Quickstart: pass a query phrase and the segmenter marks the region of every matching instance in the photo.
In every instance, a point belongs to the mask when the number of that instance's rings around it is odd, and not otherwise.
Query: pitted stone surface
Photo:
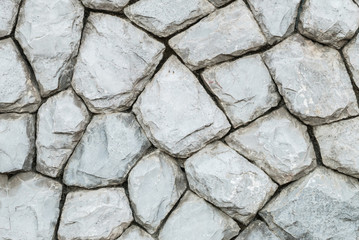
[[[239,235],[235,240],[282,240],[282,239],[275,235],[268,227],[265,223],[259,220],[257,220],[253,222],[242,232]]]
[[[119,12],[120,11],[128,4],[130,0],[81,0],[85,7],[86,7],[98,10],[102,10]]]
[[[359,39],[358,35],[350,41],[344,48],[343,51],[343,55],[353,76],[353,79],[356,85],[359,86]]]
[[[156,240],[150,236],[152,235],[150,235],[140,228],[136,226],[132,226],[126,229],[126,231],[116,240]]]
[[[5,36],[10,35],[15,23],[18,11],[18,10],[21,0],[2,0],[0,3],[0,37],[4,37]]]

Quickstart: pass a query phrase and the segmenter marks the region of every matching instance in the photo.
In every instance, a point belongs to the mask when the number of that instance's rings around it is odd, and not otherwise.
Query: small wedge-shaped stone
[[[311,125],[318,125],[342,119],[351,116],[358,115],[359,111],[356,99],[350,79],[340,55],[338,51],[307,40],[298,34],[288,38],[271,49],[263,53],[263,57],[282,96],[290,112],[297,116],[304,122]]]
[[[222,62],[250,51],[255,50],[266,44],[266,40],[250,11],[242,0],[238,0],[233,3],[225,7],[214,12],[196,24],[185,31],[175,36],[169,40],[169,44],[182,59],[190,69],[195,70],[217,63]]]
[[[29,69],[19,52],[13,41],[9,38],[0,41],[0,112],[35,112],[39,107],[41,100],[40,94],[34,85]]]
[[[91,13],[84,30],[83,38],[79,54],[75,68],[72,84],[75,90],[83,99],[91,111],[97,113],[120,111],[127,109],[132,105],[138,95],[143,89],[151,77],[161,59],[165,48],[163,44],[154,39],[141,30],[134,26],[127,20],[118,17],[100,13]]]
[[[154,233],[172,208],[186,189],[187,184],[186,179],[184,174],[173,158],[158,150],[141,159],[129,174],[128,181],[128,187],[130,200],[135,214],[135,219],[150,233]]]
[[[257,220],[253,222],[242,232],[239,235],[235,240],[284,240],[275,235],[268,227],[265,223],[259,220]]]
[[[165,63],[140,96],[132,108],[137,117],[146,134],[155,146],[164,150],[174,156],[184,158],[205,146],[209,141],[223,137],[230,130],[230,125],[223,112],[218,108],[202,86],[192,72],[181,63],[175,56],[171,56]]]
[[[133,220],[132,212],[127,197],[123,188],[102,188],[104,189],[92,190],[84,190],[73,192],[67,194],[61,217],[58,233],[58,240],[70,240],[74,239],[79,240],[96,240],[100,239],[113,240],[120,236],[123,231],[130,225]]]
[[[6,114],[0,114],[0,173],[12,172],[20,170],[27,171],[31,169],[32,164],[35,153],[35,116],[31,114],[23,114],[10,113]],[[0,207],[1,210],[1,204]]]
[[[18,40],[33,69],[40,88],[41,95],[46,96],[55,91],[60,90],[68,86],[71,80],[75,59],[77,55],[83,25],[84,9],[79,0],[53,0],[49,1],[39,0],[26,0],[21,8],[15,34],[16,39]]]
[[[129,19],[145,29],[161,37],[166,37],[184,28],[192,23],[214,11],[215,7],[206,0],[141,0],[125,8],[125,14]]]
[[[324,239],[336,239],[355,240],[359,238],[359,184],[358,180],[319,166],[310,174],[291,184],[280,192],[278,196],[271,200],[260,213],[260,214],[268,224],[270,228],[287,233],[289,239],[311,239],[315,240]]]
[[[72,89],[68,89],[59,93],[56,95],[49,98],[40,108],[38,112],[37,125],[37,137],[36,141],[37,155],[37,159],[36,170],[46,175],[53,177],[57,177],[61,171],[82,135],[85,128],[90,121],[90,117],[86,107],[79,97],[74,93]]]
[[[211,91],[217,98],[231,122],[235,128],[248,122],[251,121],[265,113],[269,109],[277,105],[280,100],[280,95],[279,95],[268,71],[262,60],[260,55],[254,55],[242,58],[232,62],[227,62],[208,68],[201,74],[206,84]]]
[[[217,7],[220,7],[234,0],[207,0]]]
[[[56,181],[32,172],[18,174],[9,179],[6,175],[0,175],[0,238],[3,239],[45,240],[54,239],[55,229],[58,219],[60,210],[59,209],[60,200],[62,192],[62,185]]]
[[[339,49],[351,38],[353,37],[359,26],[359,7],[351,0],[343,0],[339,1],[335,0],[306,0],[303,5],[299,20],[298,28],[300,33],[314,40],[334,47]]]
[[[343,52],[344,57],[353,76],[353,79],[356,85],[359,86],[359,36],[358,38],[359,35],[358,35],[354,38],[344,47]]]
[[[16,21],[18,10],[21,0],[1,0],[0,3],[0,37],[4,37],[5,36],[10,35]]]
[[[129,2],[131,0],[81,0],[85,7],[94,9],[99,10],[113,11],[118,12],[122,10]]]
[[[206,201],[190,191],[187,191],[181,200],[177,208],[173,211],[161,230],[159,236],[159,240],[228,240],[237,235],[240,229],[235,221],[219,210],[208,203]]]
[[[130,170],[150,146],[150,144],[140,127],[133,114],[127,113],[114,113],[105,115],[95,115],[89,125],[80,141],[76,147],[74,152],[71,156],[64,172],[63,182],[67,185],[78,186],[88,188],[93,188],[103,186],[118,184],[124,182],[127,175]]]
[[[139,227],[135,226],[132,226],[127,229],[126,230],[117,240],[155,240],[154,238]]]
[[[259,209],[261,209],[277,189],[277,185],[260,169],[241,156],[228,146],[218,141],[207,146],[186,160],[185,165],[186,173],[191,190],[215,205],[232,217],[247,225],[254,217]]]
[[[300,122],[288,113],[286,109],[283,107],[265,116],[258,119],[254,122],[244,128],[239,129],[225,138],[228,145],[247,158],[252,161],[269,175],[273,179],[280,184],[284,184],[297,179],[305,175],[316,167],[315,154],[314,149],[307,131],[307,127]]]

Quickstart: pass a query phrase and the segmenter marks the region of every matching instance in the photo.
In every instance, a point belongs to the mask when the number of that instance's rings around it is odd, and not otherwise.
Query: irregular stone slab
[[[77,239],[82,240],[87,240],[106,239],[113,240],[120,236],[123,231],[130,225],[133,220],[132,212],[126,195],[123,188],[102,188],[104,189],[92,190],[84,190],[73,192],[67,194],[61,217],[58,233],[59,240]]]
[[[199,19],[207,15],[215,10],[215,7],[206,0],[141,0],[127,7],[124,12],[129,19],[145,29],[161,37],[166,37],[180,30],[193,23]]]
[[[49,1],[37,0],[26,0],[21,8],[15,33],[15,37],[19,42],[33,69],[40,88],[41,95],[47,96],[56,91],[63,89],[69,85],[72,77],[73,70],[75,59],[77,55],[82,31],[84,14],[84,9],[79,0],[53,0]]]
[[[207,0],[217,7],[220,7],[234,0]]]
[[[99,10],[113,11],[118,12],[122,10],[129,2],[131,0],[81,0],[85,7],[94,9]]]
[[[10,35],[16,21],[18,10],[21,0],[2,0],[0,3],[0,37],[4,37],[5,36]]]
[[[207,239],[216,240],[228,240],[237,235],[240,229],[235,221],[219,210],[208,203],[203,199],[199,197],[190,191],[187,191],[181,200],[177,208],[173,211],[161,230],[159,236],[159,240],[209,240]]]
[[[150,236],[152,235],[150,235],[140,228],[134,225],[126,229],[126,231],[116,240],[156,240]]]
[[[271,49],[263,53],[263,57],[267,65],[290,112],[297,116],[304,122],[311,125],[318,125],[342,119],[351,116],[356,116],[359,112],[357,102],[348,73],[338,51],[307,40],[298,34],[295,34],[277,45]]]
[[[235,240],[261,240],[259,239],[268,240],[282,240],[272,232],[265,223],[259,220],[257,220],[253,222],[242,232],[239,235]]]
[[[135,219],[151,234],[157,230],[163,220],[179,199],[186,189],[187,185],[185,176],[184,174],[173,158],[162,152],[156,149],[156,151],[142,158],[133,169],[130,173],[128,179],[128,188],[130,200],[135,214]]]
[[[75,90],[84,100],[91,111],[97,113],[119,111],[129,108],[150,79],[162,57],[165,48],[163,44],[154,39],[141,30],[132,25],[129,21],[118,17],[100,13],[91,13],[85,27],[81,47],[75,68],[72,84]]]
[[[253,219],[259,209],[261,209],[277,189],[277,185],[261,170],[257,167],[249,162],[229,147],[221,142],[217,142],[210,144],[186,160],[185,167],[187,177],[191,190],[223,210],[226,214],[247,225]]]
[[[195,70],[217,63],[222,62],[250,51],[255,50],[266,44],[266,40],[250,11],[242,0],[239,0],[227,6],[214,12],[193,26],[181,33],[175,36],[169,40],[169,44],[182,59],[190,69]]]
[[[37,136],[36,140],[37,158],[36,170],[46,175],[53,177],[57,177],[63,168],[78,142],[82,136],[84,130],[90,120],[90,117],[86,107],[79,97],[74,93],[72,89],[68,89],[59,93],[56,95],[49,98],[40,108],[38,112],[37,125]]]
[[[10,113],[6,114],[0,114],[0,173],[14,172],[20,170],[27,171],[31,169],[32,164],[35,153],[35,116],[31,114],[23,114]],[[1,204],[0,207],[1,210]]]
[[[259,0],[247,0],[248,3],[253,13],[253,14],[261,28],[269,43],[273,44],[290,35],[294,32],[296,19],[300,2],[300,0],[265,0],[267,1]]]
[[[358,228],[359,226],[359,183],[356,179],[343,175],[322,167],[318,167],[310,174],[291,184],[280,192],[280,194],[269,203],[260,213],[271,228],[286,232],[288,236],[294,239],[341,239],[356,240],[359,236]]]
[[[95,115],[86,130],[83,136],[72,154],[64,171],[63,182],[67,185],[89,188],[118,184],[124,182],[127,175],[130,170],[135,164],[144,154],[151,145],[142,131],[133,114],[127,113],[115,113],[104,115]]]
[[[201,75],[205,83],[211,91],[217,98],[219,103],[223,108],[226,114],[235,128],[247,123],[255,119],[263,114],[271,108],[276,106],[280,100],[280,95],[279,95],[268,71],[262,60],[260,55],[250,55],[252,56],[242,58],[232,62],[226,62],[209,68],[204,70]]]
[[[151,141],[155,146],[164,150],[174,156],[183,158],[187,157],[192,153],[200,149],[212,140],[221,138],[229,131],[230,125],[222,111],[218,108],[202,86],[192,72],[183,65],[175,56],[171,56],[162,67],[139,97],[133,107],[133,111],[136,115],[142,127]]]
[[[274,180],[281,185],[297,179],[305,175],[316,167],[315,152],[306,127],[296,119],[288,113],[286,109],[283,107],[259,119],[245,127],[237,130],[225,138],[226,143],[242,155],[252,161],[263,170]]]
[[[0,112],[35,112],[39,107],[41,100],[40,94],[34,84],[28,67],[19,52],[13,41],[9,38],[0,41]]]
[[[343,54],[350,71],[352,73],[353,79],[356,85],[359,86],[359,39],[358,35],[350,41],[343,49]]]
[[[18,174],[9,179],[6,175],[0,175],[0,235],[2,239],[39,239],[43,240],[48,239],[54,239],[55,228],[60,212],[59,207],[62,190],[62,185],[56,181],[32,172]]]
[[[359,7],[351,0],[344,0],[340,1],[334,0],[306,0],[303,5],[299,20],[298,29],[300,33],[314,40],[334,47],[338,49],[342,47],[347,41],[353,37],[359,26]]]

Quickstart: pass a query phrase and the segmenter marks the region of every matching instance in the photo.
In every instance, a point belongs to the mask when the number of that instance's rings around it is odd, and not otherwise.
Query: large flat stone
[[[134,225],[130,227],[126,229],[126,231],[116,240],[155,240],[154,238],[139,227]]]
[[[343,49],[343,55],[351,73],[353,77],[353,79],[356,85],[359,86],[359,39],[358,35],[350,41]]]
[[[2,0],[0,3],[0,37],[4,37],[5,36],[10,35],[16,21],[18,10],[21,0]]]
[[[131,0],[81,0],[85,7],[97,10],[101,10],[118,12],[122,10],[129,2]]]

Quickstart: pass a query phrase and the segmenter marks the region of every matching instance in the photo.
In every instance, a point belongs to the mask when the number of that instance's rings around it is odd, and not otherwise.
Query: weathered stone
[[[239,235],[235,240],[282,240],[272,232],[265,223],[259,220],[257,220],[253,222],[242,232]]]
[[[35,119],[34,115],[30,114],[22,114],[11,113],[7,114],[0,114],[0,173],[12,172],[20,170],[29,171],[31,168],[35,152]],[[1,211],[1,204],[0,209]],[[1,227],[0,230],[1,233]]]
[[[265,113],[268,110],[278,104],[280,100],[280,96],[277,92],[275,84],[274,84],[268,71],[262,60],[260,55],[254,55],[242,58],[232,62],[223,63],[209,68],[202,72],[202,77],[205,83],[211,91],[217,98],[219,103],[223,108],[226,114],[235,128],[251,121]]]
[[[60,210],[59,206],[62,190],[62,185],[54,180],[47,178],[35,173],[29,172],[18,174],[9,179],[6,175],[0,175],[0,239],[14,239],[43,240],[54,239],[54,234]]]
[[[132,212],[126,195],[123,188],[102,188],[104,189],[92,190],[84,190],[73,192],[67,194],[61,217],[58,233],[59,240],[77,239],[78,240],[91,240],[104,239],[113,240],[120,236],[123,231],[130,225],[133,220]]]
[[[40,108],[38,112],[37,125],[37,136],[36,140],[37,158],[36,170],[46,175],[53,177],[57,177],[61,171],[82,135],[85,128],[90,121],[90,117],[86,107],[78,96],[74,93],[72,89],[68,89],[59,93],[56,95],[49,98]]]
[[[260,213],[270,227],[277,231],[286,233],[288,237],[285,239],[311,239],[315,240],[324,239],[338,239],[355,240],[359,238],[359,185],[358,180],[335,172],[323,167],[318,167],[310,174],[291,184],[280,192],[280,194],[269,203]]]
[[[41,98],[39,93],[33,83],[34,79],[32,79],[29,69],[12,40],[9,38],[0,41],[0,112],[32,112],[36,111],[40,104]]]
[[[316,41],[327,44],[339,49],[351,38],[353,37],[359,26],[359,7],[351,0],[343,0],[339,1],[335,0],[306,0],[303,5],[299,20],[298,28],[301,33],[302,34]]]
[[[136,226],[132,226],[127,229],[126,230],[117,240],[156,240],[150,236],[152,235],[150,235],[140,228]]]
[[[233,220],[225,214],[211,205],[201,198],[188,190],[181,200],[177,208],[173,211],[161,230],[159,236],[159,240],[209,240],[207,239],[216,240],[228,240],[237,235],[240,229],[234,220]]]
[[[261,170],[241,156],[228,146],[218,141],[207,146],[186,160],[185,164],[185,168],[190,188],[199,195],[215,205],[232,217],[247,225],[254,217],[259,209],[261,209],[277,189],[277,185]]]
[[[115,113],[104,115],[95,115],[86,130],[80,141],[76,147],[74,152],[71,156],[64,172],[63,180],[66,185],[70,185],[90,188],[118,184],[124,182],[127,175],[130,170],[150,146],[150,143],[142,131],[133,114],[127,113]]]
[[[46,96],[55,91],[63,89],[69,85],[71,80],[74,64],[78,51],[83,23],[84,13],[84,9],[79,0],[53,0],[49,1],[37,0],[26,0],[21,8],[15,34],[16,39],[18,40],[33,69],[40,88],[41,95]]]
[[[18,10],[21,0],[3,0],[1,1],[0,2],[0,37],[4,37],[5,36],[10,35],[16,21]]]
[[[128,181],[128,187],[129,195],[135,215],[135,219],[150,233],[154,233],[158,228],[163,220],[179,199],[186,189],[187,185],[185,176],[184,174],[173,158],[157,150],[141,159],[129,174]]]
[[[273,179],[280,184],[284,184],[297,179],[305,175],[316,167],[315,154],[314,149],[307,131],[307,127],[300,122],[288,113],[286,109],[283,107],[257,120],[244,128],[239,129],[231,134],[225,139],[228,145],[247,158],[252,161],[269,175]]]
[[[118,17],[100,13],[91,13],[84,30],[83,38],[79,54],[75,68],[72,84],[75,90],[83,99],[91,111],[97,113],[119,111],[129,108],[150,79],[162,57],[165,48],[163,44],[154,39],[141,30],[132,25],[129,21]]]
[[[318,125],[357,115],[359,111],[356,98],[351,83],[350,79],[340,55],[338,51],[307,40],[298,34],[288,38],[271,49],[263,53],[263,58],[267,65],[290,112],[297,116],[304,122],[311,125]]]
[[[220,7],[234,0],[207,0],[217,7]]]
[[[266,44],[266,40],[250,11],[242,0],[239,0],[227,6],[214,12],[196,24],[185,31],[175,36],[169,40],[169,44],[183,60],[187,66],[193,70],[199,69],[217,63],[222,62],[250,51],[255,50]]]
[[[131,0],[81,0],[85,7],[94,9],[99,10],[113,11],[118,12],[122,10],[129,2]]]
[[[353,78],[354,81],[357,86],[359,86],[359,39],[358,35],[353,39],[345,46],[343,50],[343,54],[350,71],[351,71]]]
[[[154,145],[177,157],[187,157],[192,153],[200,149],[210,141],[223,137],[230,130],[230,125],[222,111],[218,108],[202,86],[192,72],[183,65],[175,56],[171,56],[165,63],[140,96],[133,107],[133,111],[147,135]]]
[[[300,2],[302,0],[265,0],[267,1],[259,0],[248,0],[248,3],[253,13],[253,14],[261,28],[269,43],[272,44],[290,35],[294,32],[296,19]]]

